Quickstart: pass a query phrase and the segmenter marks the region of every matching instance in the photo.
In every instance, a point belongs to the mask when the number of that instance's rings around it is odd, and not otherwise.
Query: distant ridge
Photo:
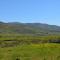
[[[0,33],[9,33],[10,35],[10,33],[23,34],[27,34],[40,35],[40,36],[45,35],[60,35],[60,26],[52,25],[45,24],[39,23],[25,23],[13,22],[5,23],[0,21]]]

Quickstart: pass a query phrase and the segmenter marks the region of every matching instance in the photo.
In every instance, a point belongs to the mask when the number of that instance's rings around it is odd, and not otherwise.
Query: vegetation
[[[7,34],[15,34],[13,33],[18,34],[22,34],[35,35],[40,36],[53,35],[60,35],[60,27],[58,26],[45,24],[37,23],[19,23],[15,22],[9,23],[0,22],[0,33]]]
[[[20,45],[16,47],[0,48],[0,60],[60,60],[60,44],[50,44],[46,43],[48,44],[35,44],[27,45],[23,44],[25,45]]]
[[[26,24],[22,23],[6,23],[0,22],[0,60],[60,60],[60,27],[58,26],[49,25],[45,24],[35,23],[24,23]]]
[[[46,36],[37,36],[25,35],[21,34],[23,35],[17,34],[0,34],[0,60],[60,60],[60,43],[59,45],[60,41],[60,36],[55,36],[57,35],[53,36],[54,35]]]

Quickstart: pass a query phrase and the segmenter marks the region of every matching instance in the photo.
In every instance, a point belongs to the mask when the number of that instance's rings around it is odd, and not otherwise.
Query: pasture
[[[5,36],[1,35],[0,38],[0,60],[60,60],[60,43],[58,43],[60,40],[59,41],[60,37],[58,36],[19,36],[21,35],[13,36],[13,38],[11,34],[10,36],[8,35],[3,35]],[[56,40],[58,40],[57,44],[56,41]]]

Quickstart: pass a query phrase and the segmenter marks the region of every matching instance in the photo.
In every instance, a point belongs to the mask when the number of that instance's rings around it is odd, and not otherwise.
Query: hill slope
[[[24,34],[28,34],[41,35],[60,35],[60,26],[51,25],[39,23],[17,23],[19,22],[6,23],[0,22],[0,33],[11,33]]]

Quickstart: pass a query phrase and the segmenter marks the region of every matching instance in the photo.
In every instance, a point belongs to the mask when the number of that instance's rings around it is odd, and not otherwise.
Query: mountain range
[[[60,26],[52,25],[40,23],[26,23],[12,22],[7,23],[1,22],[0,23],[0,33],[8,34],[6,33],[11,34],[11,33],[14,34],[23,34],[36,35],[44,36],[45,35],[60,35]]]

